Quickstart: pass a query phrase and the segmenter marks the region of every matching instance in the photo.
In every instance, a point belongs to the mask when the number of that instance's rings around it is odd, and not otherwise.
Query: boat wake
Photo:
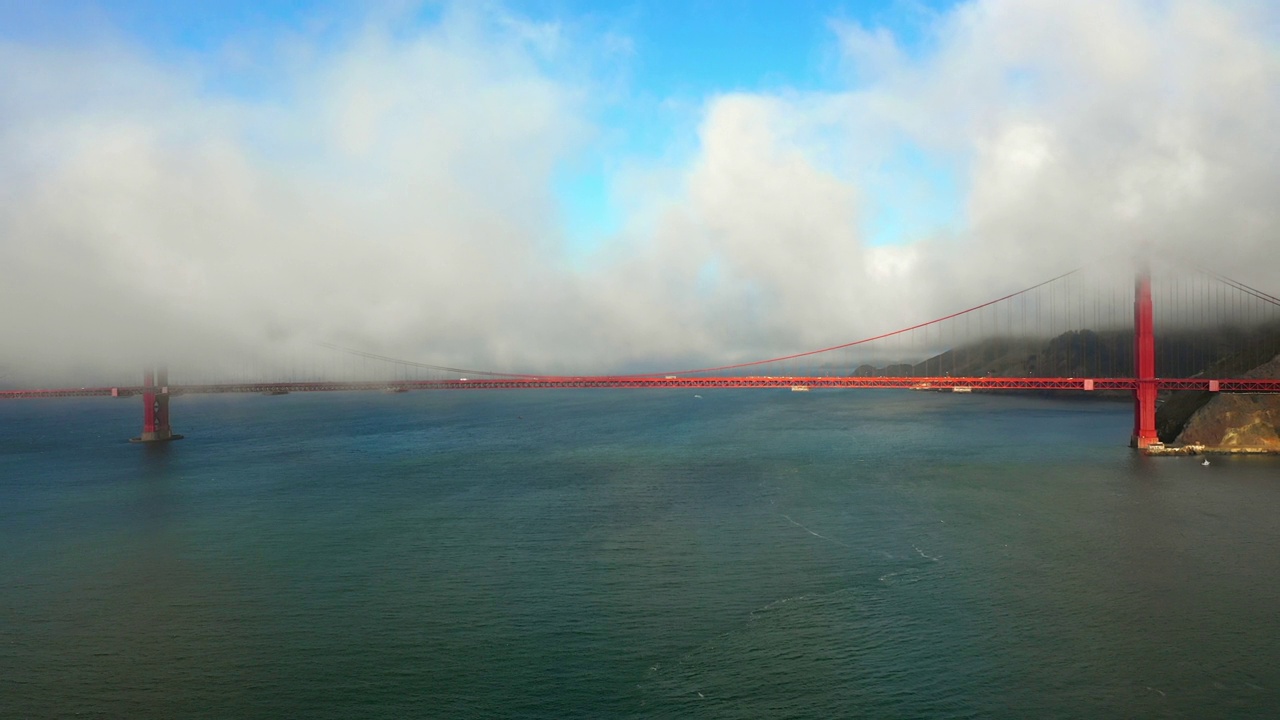
[[[912,584],[925,579],[920,567],[909,567],[904,569],[888,573],[879,577],[879,581],[888,585]],[[934,563],[942,563],[942,556],[929,555],[916,545],[911,546],[920,557]]]
[[[796,521],[786,514],[780,514],[789,522],[807,532],[815,537],[826,540],[846,548],[849,548],[850,546],[838,540],[821,534]]]

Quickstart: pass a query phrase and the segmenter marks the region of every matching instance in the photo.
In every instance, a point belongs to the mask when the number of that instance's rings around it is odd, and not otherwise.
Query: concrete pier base
[[[158,432],[145,432],[138,437],[130,438],[130,443],[159,443],[180,440],[186,436],[169,432],[164,433]]]

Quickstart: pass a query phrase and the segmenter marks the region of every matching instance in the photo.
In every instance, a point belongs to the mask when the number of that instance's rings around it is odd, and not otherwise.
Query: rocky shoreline
[[[1280,449],[1264,447],[1212,447],[1201,445],[1171,445],[1157,444],[1144,449],[1144,454],[1152,456],[1186,456],[1209,455],[1280,455]]]

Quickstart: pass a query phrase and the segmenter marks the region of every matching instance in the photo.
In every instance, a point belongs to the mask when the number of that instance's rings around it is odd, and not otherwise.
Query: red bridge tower
[[[1130,445],[1141,450],[1159,442],[1156,430],[1156,399],[1158,387],[1155,370],[1155,353],[1150,269],[1144,258],[1140,263],[1135,281],[1134,320],[1134,377],[1136,381],[1134,415],[1134,428]]]
[[[155,370],[145,369],[143,380],[143,427],[141,435],[130,440],[136,443],[154,443],[182,439],[183,436],[172,433],[169,416],[169,402],[170,398],[168,385],[167,368],[159,365]]]

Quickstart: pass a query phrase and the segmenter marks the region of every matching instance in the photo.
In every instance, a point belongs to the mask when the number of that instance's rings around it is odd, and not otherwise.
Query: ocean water
[[[173,426],[189,438],[163,447],[130,446],[142,414],[136,400],[11,401],[0,404],[0,717],[613,718],[1235,718],[1280,716],[1280,461],[1262,458],[1141,458],[1126,447],[1132,411],[1123,403],[885,391],[532,391],[177,398]]]

